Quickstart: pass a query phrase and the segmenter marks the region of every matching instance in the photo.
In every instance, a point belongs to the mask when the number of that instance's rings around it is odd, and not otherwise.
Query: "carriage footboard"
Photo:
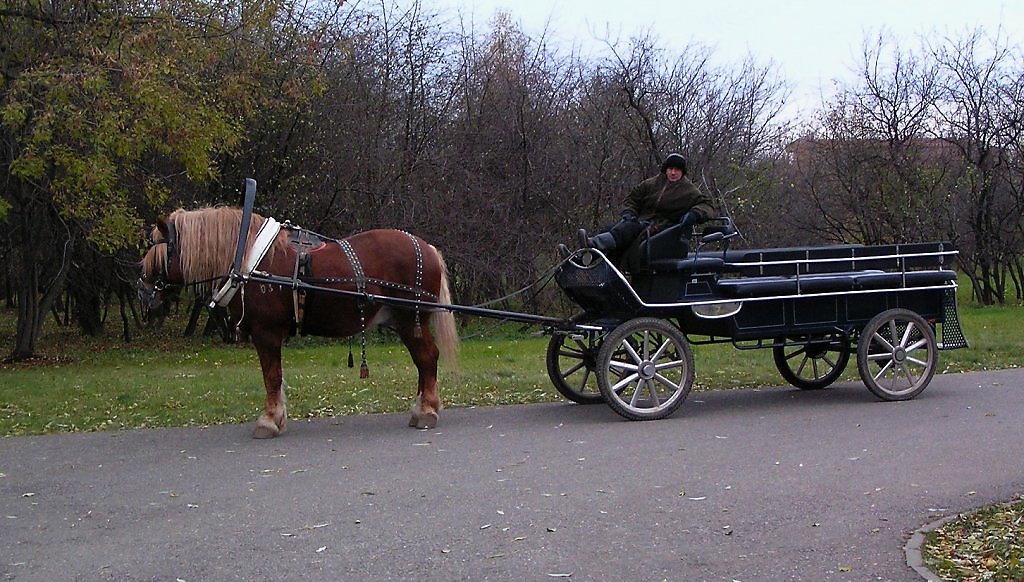
[[[632,288],[620,271],[600,252],[588,250],[578,253],[562,264],[556,274],[556,282],[563,292],[588,313],[604,316],[631,315],[638,313],[642,305]]]

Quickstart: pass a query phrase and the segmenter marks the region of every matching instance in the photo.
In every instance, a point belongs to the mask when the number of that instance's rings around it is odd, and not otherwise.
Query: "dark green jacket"
[[[703,222],[710,218],[718,215],[714,202],[710,195],[700,191],[686,176],[671,184],[663,173],[645,180],[633,188],[626,198],[624,204],[624,211],[634,213],[640,220],[651,220],[655,225],[665,228],[676,224],[688,210],[693,210],[700,215],[699,222]]]

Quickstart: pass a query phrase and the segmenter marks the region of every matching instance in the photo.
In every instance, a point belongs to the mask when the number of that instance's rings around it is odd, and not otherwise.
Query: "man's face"
[[[673,167],[668,167],[670,168],[666,168],[666,176],[669,182],[675,182],[681,179],[683,173],[681,169]]]

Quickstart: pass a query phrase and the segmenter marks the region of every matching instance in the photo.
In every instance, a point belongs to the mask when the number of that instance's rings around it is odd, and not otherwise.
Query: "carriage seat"
[[[855,273],[835,273],[831,274],[805,275],[800,277],[782,276],[746,277],[727,279],[720,279],[717,284],[718,289],[725,295],[738,298],[745,298],[784,295],[795,295],[799,293],[819,293],[855,290],[856,284]]]
[[[951,270],[922,270],[920,271],[894,272],[864,272],[855,276],[856,284],[859,289],[876,289],[900,287],[924,287],[945,285],[956,280],[956,272]]]
[[[717,283],[717,288],[725,295],[738,298],[746,298],[782,295],[794,295],[798,293],[821,293],[894,288],[909,288],[945,285],[956,279],[956,272],[948,270],[892,272],[877,270],[865,270],[849,272],[813,274],[803,275],[799,277],[787,276],[744,277],[728,279],[720,279]]]
[[[648,267],[652,273],[669,272],[704,273],[719,273],[723,271],[725,267],[725,263],[723,259],[719,257],[712,257],[691,255],[683,259],[665,259],[650,261]]]

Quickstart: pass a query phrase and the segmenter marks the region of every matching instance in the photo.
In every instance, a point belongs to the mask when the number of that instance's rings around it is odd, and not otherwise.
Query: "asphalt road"
[[[904,548],[913,531],[929,522],[1024,492],[1021,444],[1024,440],[1024,370],[938,376],[916,401],[880,403],[860,384],[846,383],[816,393],[782,388],[694,393],[673,417],[655,422],[625,422],[604,405],[553,404],[445,410],[435,431],[406,428],[407,415],[381,415],[292,422],[285,436],[267,442],[249,439],[252,425],[0,438],[0,579],[31,580],[426,579],[431,580],[760,580],[921,580],[907,564]]]

